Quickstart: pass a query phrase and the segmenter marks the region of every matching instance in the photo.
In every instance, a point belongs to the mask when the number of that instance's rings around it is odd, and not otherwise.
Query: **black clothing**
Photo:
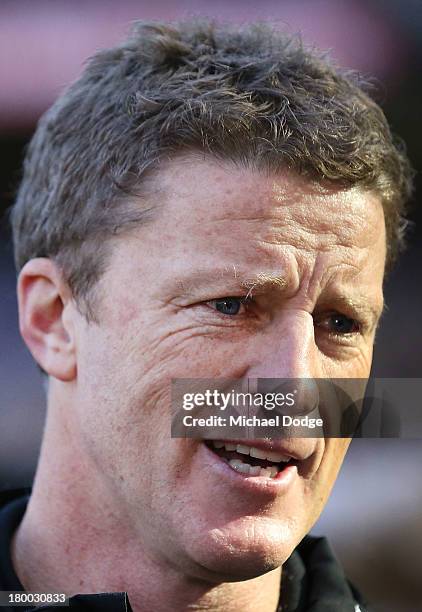
[[[356,590],[347,580],[326,539],[306,536],[283,566],[282,596],[277,612],[370,612]],[[10,553],[11,539],[24,514],[30,491],[20,491],[0,493],[0,591],[25,591],[13,568]],[[78,595],[70,597],[70,607],[41,605],[18,608],[23,612],[33,611],[66,610],[77,612],[133,612],[126,593],[103,593],[90,595]],[[17,608],[5,608],[3,612],[17,612]]]

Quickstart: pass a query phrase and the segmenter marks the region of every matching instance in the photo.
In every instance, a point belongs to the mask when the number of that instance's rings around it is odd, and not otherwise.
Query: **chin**
[[[214,529],[202,537],[196,545],[193,556],[196,562],[205,570],[212,573],[214,579],[227,582],[249,580],[262,575],[279,567],[285,563],[302,537],[296,538],[287,525],[268,519],[258,519],[254,517],[245,517],[240,520],[241,525],[231,524],[218,529]]]

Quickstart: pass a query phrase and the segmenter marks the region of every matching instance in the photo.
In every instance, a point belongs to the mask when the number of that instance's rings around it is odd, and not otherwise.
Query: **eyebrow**
[[[248,292],[247,298],[251,296],[253,291],[258,290],[262,291],[272,289],[283,290],[287,288],[287,282],[285,277],[275,273],[262,272],[249,276],[244,276],[239,274],[234,265],[232,267],[219,270],[197,270],[186,278],[182,279],[178,279],[177,283],[180,288],[185,291],[203,287],[213,282],[220,282],[234,281],[233,285]]]
[[[250,278],[246,278],[240,281],[240,285],[245,289],[249,291],[246,297],[250,297],[252,295],[253,291],[257,289],[261,291],[269,289],[285,290],[288,284],[285,277],[275,274],[268,273],[262,272],[264,273],[259,273]]]
[[[346,313],[356,313],[370,321],[370,329],[375,328],[384,310],[384,302],[382,302],[380,308],[371,305],[365,297],[359,295],[351,297],[341,294],[333,296],[329,299],[323,297],[321,300],[320,306],[329,301],[330,306],[335,309],[338,308],[346,311]]]

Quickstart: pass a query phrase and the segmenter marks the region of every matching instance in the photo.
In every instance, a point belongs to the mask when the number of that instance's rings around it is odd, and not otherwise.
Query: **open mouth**
[[[204,440],[206,446],[230,466],[234,470],[247,476],[271,478],[275,478],[290,466],[298,464],[298,461],[288,455],[261,449],[251,446],[231,443],[219,440]]]

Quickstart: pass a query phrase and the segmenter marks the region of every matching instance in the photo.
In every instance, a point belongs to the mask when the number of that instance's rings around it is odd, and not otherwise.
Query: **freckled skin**
[[[348,346],[315,337],[312,313],[322,293],[332,287],[351,293],[357,287],[376,307],[381,308],[385,247],[382,209],[375,197],[357,190],[341,191],[311,185],[293,174],[284,173],[274,176],[187,157],[160,170],[160,185],[165,197],[163,209],[151,227],[140,228],[117,242],[111,264],[100,284],[99,326],[81,326],[79,341],[79,375],[76,419],[81,418],[85,447],[117,489],[118,503],[126,505],[140,534],[152,551],[178,558],[181,565],[194,568],[195,562],[218,573],[220,569],[240,578],[252,571],[260,572],[257,555],[275,567],[283,562],[315,521],[329,493],[348,443],[338,440],[320,441],[313,476],[290,497],[273,502],[262,518],[254,500],[234,494],[197,461],[197,441],[169,439],[169,384],[171,377],[297,377],[302,376],[367,377],[370,369],[374,330]],[[272,316],[255,325],[220,320],[209,306],[178,305],[178,292],[173,279],[209,265],[224,269],[282,271],[289,284],[284,299],[269,298],[264,307]],[[211,287],[201,295],[192,297],[192,302],[231,295]],[[225,547],[234,547],[243,551],[227,568]],[[121,474],[125,482],[115,484]],[[121,315],[132,312],[131,320]]]
[[[268,174],[189,154],[161,166],[157,175],[160,188],[160,208],[153,223],[116,238],[110,264],[98,286],[97,324],[88,324],[75,308],[73,315],[77,352],[77,378],[69,391],[64,383],[53,380],[51,389],[52,419],[61,420],[67,430],[74,433],[74,470],[82,483],[87,472],[91,483],[84,490],[92,508],[101,505],[118,517],[126,532],[125,541],[135,542],[140,568],[147,557],[155,567],[169,568],[214,583],[250,579],[281,566],[317,519],[327,499],[348,446],[347,439],[318,440],[310,474],[280,498],[262,499],[232,488],[201,459],[200,441],[170,439],[170,379],[184,377],[308,377],[367,378],[370,371],[376,322],[364,321],[363,331],[348,339],[332,338],[323,325],[339,296],[363,299],[379,316],[383,304],[382,286],[386,248],[382,206],[374,195],[357,189],[344,190],[312,183],[288,171]],[[233,318],[217,312],[209,301],[233,295],[233,277],[262,273],[283,275],[283,288],[258,295],[249,313]],[[191,274],[212,269],[221,271],[220,277],[200,287],[188,279]],[[136,570],[128,569],[126,582],[113,582],[135,592]],[[59,414],[54,404],[68,407]]]

